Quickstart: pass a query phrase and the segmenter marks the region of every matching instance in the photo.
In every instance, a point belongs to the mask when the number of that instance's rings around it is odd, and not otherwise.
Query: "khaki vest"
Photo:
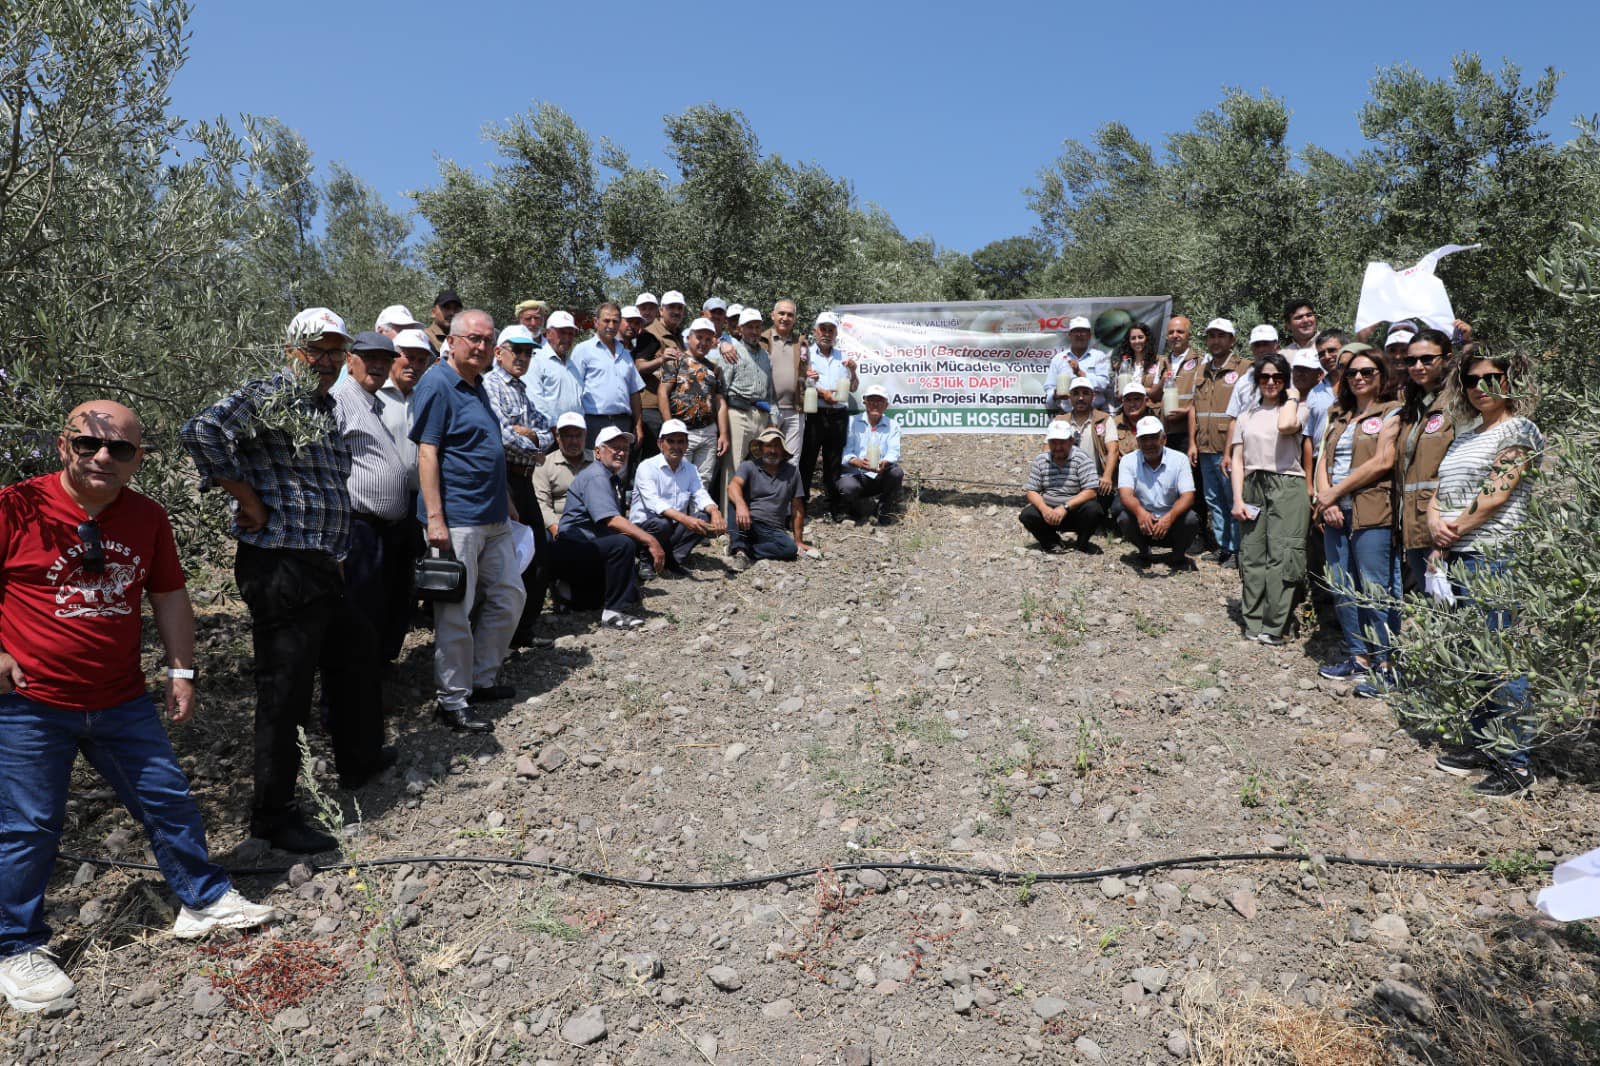
[[[1094,410],[1090,418],[1091,427],[1090,432],[1094,442],[1095,454],[1094,458],[1097,474],[1103,473],[1105,468],[1107,448],[1105,435],[1112,418],[1106,411]],[[1068,413],[1056,416],[1058,420],[1066,421],[1073,429],[1075,441],[1079,432],[1078,425],[1073,421],[1072,414]]]
[[[1446,410],[1442,394],[1421,415],[1420,424],[1402,422],[1396,462],[1397,471],[1394,483],[1400,505],[1402,545],[1407,549],[1433,547],[1426,518],[1427,508],[1437,491],[1439,466],[1455,436],[1455,422]],[[1414,428],[1417,434],[1415,448],[1408,463],[1406,455],[1406,442]]]
[[[1393,520],[1393,471],[1389,475],[1358,491],[1353,502],[1352,529],[1357,530],[1391,525]],[[1376,402],[1357,423],[1353,439],[1351,470],[1356,469],[1374,456],[1386,416],[1401,406],[1396,401]],[[1322,454],[1329,466],[1338,440],[1353,418],[1336,405],[1329,412],[1329,425],[1324,437]]]
[[[1228,447],[1228,423],[1227,408],[1239,376],[1251,366],[1250,361],[1238,356],[1229,356],[1216,374],[1198,371],[1194,380],[1193,401],[1196,417],[1196,452],[1226,454]]]

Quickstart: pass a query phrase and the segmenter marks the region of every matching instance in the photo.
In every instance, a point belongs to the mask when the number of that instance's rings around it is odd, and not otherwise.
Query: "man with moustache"
[[[591,448],[601,429],[609,425],[628,432],[635,441],[643,436],[641,393],[645,385],[631,354],[618,338],[622,323],[621,308],[617,303],[607,301],[595,310],[594,337],[574,348],[571,360],[583,383],[582,402]]]
[[[543,415],[548,425],[553,425],[562,414],[569,412],[583,413],[583,375],[571,358],[577,334],[576,322],[568,311],[556,311],[549,316],[545,334],[545,344],[534,355],[527,377],[533,401]]]
[[[536,350],[534,336],[523,324],[505,328],[499,335],[495,352],[496,365],[483,377],[484,387],[501,429],[501,440],[505,451],[509,494],[520,519],[535,530],[535,559],[546,545],[543,524],[530,480],[553,441],[549,423],[533,401],[524,380]],[[510,646],[527,648],[533,641],[535,624],[542,609],[544,585],[538,579],[538,567],[531,565],[521,576],[527,598]]]
[[[660,370],[668,360],[681,357],[685,350],[683,329],[686,315],[686,305],[682,292],[671,290],[664,294],[659,305],[653,294],[646,292],[639,295],[636,305],[647,321],[634,355],[635,367],[645,384],[641,400],[642,436],[635,451],[635,464],[658,453],[656,438],[661,424],[669,415],[662,410],[659,400]]]
[[[599,569],[603,574],[604,602],[601,624],[628,630],[645,624],[637,613],[642,603],[639,572],[635,565],[636,549],[643,548],[657,574],[667,565],[664,550],[656,538],[630,521],[624,512],[619,474],[625,466],[632,442],[626,432],[607,426],[597,438],[593,463],[581,470],[569,486],[556,537],[551,545],[553,569]]]
[[[454,316],[462,310],[463,304],[457,293],[453,289],[447,288],[439,292],[431,308],[432,321],[426,331],[436,351],[443,351]]]
[[[817,379],[818,373],[810,366],[808,348],[796,330],[797,306],[793,300],[785,298],[775,302],[772,313],[773,325],[762,336],[762,346],[768,351],[774,394],[771,424],[783,432],[788,462],[798,469],[805,436],[805,414],[802,409],[804,391],[808,383]]]

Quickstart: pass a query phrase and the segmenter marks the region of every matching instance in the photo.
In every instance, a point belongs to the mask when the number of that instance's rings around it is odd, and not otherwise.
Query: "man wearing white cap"
[[[646,328],[653,324],[660,316],[660,301],[653,293],[646,291],[640,293],[634,302],[642,317]]]
[[[793,300],[785,298],[775,302],[772,314],[773,326],[762,334],[762,346],[768,351],[774,390],[774,408],[771,414],[771,423],[783,432],[788,462],[798,469],[804,438],[803,391],[808,382],[816,378],[816,371],[810,367],[807,347],[796,329],[797,307]]]
[[[647,552],[657,573],[666,565],[665,553],[656,538],[630,521],[623,510],[619,473],[626,464],[632,443],[628,433],[607,426],[597,438],[593,462],[579,472],[569,486],[556,537],[551,543],[552,573],[601,570],[604,602],[601,623],[626,630],[644,625],[636,613],[642,603],[640,576],[635,564],[637,546]]]
[[[618,333],[618,338],[621,344],[627,349],[631,356],[635,355],[638,339],[645,326],[644,320],[636,305],[624,305],[621,309],[621,326]]]
[[[838,485],[843,507],[858,524],[865,522],[871,511],[876,510],[878,525],[892,524],[897,518],[904,473],[899,464],[901,453],[901,430],[897,423],[885,413],[889,403],[889,392],[885,386],[876,383],[866,387],[861,396],[865,411],[852,417],[849,423]]]
[[[581,372],[571,358],[578,330],[572,315],[563,310],[554,312],[549,316],[545,333],[546,344],[535,352],[528,376],[533,400],[549,424],[553,425],[563,413],[572,412],[583,413],[583,381]]]
[[[1077,551],[1098,555],[1101,550],[1091,539],[1102,523],[1105,513],[1099,500],[1098,479],[1093,461],[1084,449],[1076,446],[1077,438],[1066,419],[1054,419],[1046,428],[1046,451],[1034,457],[1024,488],[1027,503],[1019,515],[1019,521],[1034,537],[1044,551],[1053,552],[1064,549],[1062,531],[1075,533]]]
[[[483,385],[499,424],[506,458],[508,489],[520,521],[535,529],[535,556],[543,547],[542,520],[530,480],[554,441],[551,426],[536,404],[524,381],[537,351],[536,338],[528,327],[518,324],[501,329],[495,351],[495,366],[483,376]],[[530,647],[543,602],[543,586],[538,582],[536,567],[531,566],[521,573],[526,600],[511,640],[511,647]]]
[[[1073,434],[1077,449],[1091,459],[1098,479],[1098,491],[1108,508],[1116,489],[1117,465],[1108,461],[1110,441],[1114,439],[1115,423],[1106,411],[1095,409],[1094,405],[1097,393],[1091,380],[1085,377],[1076,377],[1068,383],[1068,410],[1053,420],[1065,423]]]
[[[728,318],[727,303],[719,297],[714,296],[705,300],[702,307],[703,316],[711,320],[717,331],[718,342],[733,339],[728,331]]]
[[[761,344],[762,321],[760,312],[752,307],[741,310],[737,324],[739,336],[734,340],[720,342],[711,359],[725,383],[729,425],[729,447],[721,458],[722,494],[724,513],[728,513],[728,486],[737,467],[749,459],[751,444],[769,423],[775,396],[769,355]]]
[[[339,565],[348,552],[350,450],[338,429],[330,392],[353,340],[342,318],[325,308],[311,308],[296,315],[287,328],[284,348],[292,368],[249,383],[183,425],[181,437],[201,476],[201,491],[217,486],[233,497],[237,585],[251,615],[256,691],[254,781],[250,831],[284,850],[308,853],[330,850],[337,842],[294,805],[300,761],[296,730],[308,726],[314,677],[320,666],[330,708],[329,724],[338,772],[352,781],[368,778],[384,759],[377,637],[366,619],[347,602]],[[281,425],[285,410],[294,418],[297,440]],[[307,392],[305,370],[315,382]]]
[[[1047,410],[1051,412],[1065,411],[1067,404],[1067,396],[1062,387],[1075,378],[1082,377],[1090,380],[1096,392],[1095,407],[1103,411],[1108,407],[1108,391],[1111,387],[1110,358],[1106,352],[1089,347],[1093,334],[1089,318],[1082,316],[1075,316],[1069,320],[1067,333],[1069,348],[1053,357],[1047,371],[1044,392]]]
[[[1136,547],[1140,566],[1149,565],[1153,546],[1169,549],[1169,562],[1175,567],[1187,566],[1186,553],[1200,529],[1199,521],[1193,510],[1195,491],[1188,457],[1165,447],[1165,429],[1160,419],[1148,415],[1136,426],[1138,451],[1122,458],[1119,469],[1118,482],[1121,507],[1118,523],[1122,535]]]
[[[543,523],[544,540],[537,547],[533,568],[537,570],[538,586],[540,593],[553,582],[556,614],[574,609],[591,609],[600,605],[603,586],[602,576],[597,569],[591,574],[580,572],[582,568],[568,567],[558,576],[552,572],[550,544],[558,535],[558,528],[568,492],[576,476],[593,461],[584,447],[587,432],[586,419],[573,411],[561,416],[556,428],[557,451],[549,455],[533,474],[533,490]]]
[[[688,427],[675,417],[663,423],[658,439],[661,454],[639,463],[629,513],[629,520],[656,538],[666,553],[666,569],[674,573],[685,573],[685,563],[695,547],[705,539],[722,535],[728,530],[723,515],[705,487],[695,467],[685,460],[689,439]],[[639,566],[650,565],[641,557]]]
[[[1292,383],[1299,395],[1305,398],[1302,404],[1305,419],[1304,434],[1312,443],[1314,458],[1321,446],[1321,438],[1326,426],[1327,415],[1332,399],[1332,392],[1324,386],[1321,362],[1315,349],[1298,351],[1290,361]]]
[[[818,396],[817,411],[806,416],[800,468],[809,508],[814,475],[821,458],[822,488],[829,516],[835,521],[841,520],[842,515],[838,484],[849,427],[849,396],[858,386],[855,358],[843,356],[835,347],[840,321],[833,312],[822,312],[814,323],[815,342],[808,355],[808,366],[817,374],[814,383]]]
[[[728,450],[729,420],[724,396],[725,385],[715,366],[710,361],[710,353],[716,339],[716,327],[708,318],[696,318],[686,334],[687,351],[667,358],[660,372],[658,407],[669,419],[683,422],[688,432],[687,457],[699,474],[703,484],[713,484],[716,477],[718,458]]]
[[[659,400],[659,372],[668,359],[680,356],[684,351],[683,329],[686,309],[682,293],[671,289],[663,295],[659,308],[652,293],[641,293],[636,303],[648,321],[634,352],[635,367],[646,384],[641,398],[643,436],[636,451],[636,459],[648,458],[658,453],[656,436],[662,422],[668,415],[662,411]]]
[[[1383,344],[1383,355],[1389,367],[1391,377],[1395,384],[1395,395],[1382,399],[1404,398],[1404,384],[1409,376],[1401,361],[1407,354],[1410,344],[1417,334],[1417,327],[1412,321],[1405,321],[1391,325]]]
[[[1142,381],[1135,377],[1129,377],[1119,399],[1119,410],[1111,418],[1111,425],[1107,427],[1104,465],[1112,474],[1114,480],[1121,458],[1137,449],[1136,436],[1136,425],[1146,415],[1157,413],[1151,408],[1147,391]],[[1111,501],[1112,518],[1116,518],[1118,507],[1117,499],[1114,494]]]
[[[622,323],[621,308],[617,303],[606,301],[595,310],[595,336],[574,348],[571,361],[582,379],[584,388],[582,401],[591,447],[602,427],[611,426],[626,431],[637,441],[642,435],[642,406],[640,393],[645,383],[636,368],[631,354],[617,338]]]
[[[392,340],[404,330],[425,330],[425,324],[417,320],[405,305],[389,305],[378,314],[373,330]]]
[[[1219,565],[1234,566],[1240,538],[1239,525],[1232,515],[1232,486],[1225,460],[1229,450],[1230,419],[1228,409],[1238,382],[1251,365],[1248,359],[1234,354],[1235,328],[1231,320],[1216,318],[1207,324],[1204,337],[1209,355],[1194,385],[1195,435],[1191,443],[1201,474],[1201,484]]]

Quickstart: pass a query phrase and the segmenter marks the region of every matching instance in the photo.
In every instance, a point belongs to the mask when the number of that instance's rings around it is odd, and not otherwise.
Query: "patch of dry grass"
[[[1186,995],[1180,1006],[1194,1062],[1202,1066],[1375,1066],[1393,1061],[1373,1027],[1355,1025],[1336,1017],[1330,1010],[1290,1005],[1265,995],[1241,998],[1224,995],[1215,998]]]

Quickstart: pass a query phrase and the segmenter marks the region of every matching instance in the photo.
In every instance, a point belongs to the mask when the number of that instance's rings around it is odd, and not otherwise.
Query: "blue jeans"
[[[0,959],[47,944],[51,932],[43,920],[45,892],[55,864],[63,826],[71,769],[80,750],[115,792],[128,811],[144,826],[163,876],[183,905],[196,909],[212,904],[231,888],[227,874],[209,860],[202,820],[152,699],[145,696],[105,710],[88,712],[53,708],[13,693],[0,696],[0,883]]]
[[[1349,527],[1351,512],[1345,511],[1345,527],[1324,529],[1328,582],[1333,592],[1337,616],[1345,637],[1347,655],[1386,660],[1399,622],[1398,607],[1382,609],[1356,603],[1357,590],[1369,596],[1384,593],[1398,599],[1391,530],[1386,526],[1353,531]]]
[[[1240,544],[1241,534],[1238,521],[1232,516],[1233,494],[1230,477],[1224,467],[1222,454],[1201,452],[1199,456],[1202,490],[1208,513],[1212,535],[1219,551],[1237,554]]]
[[[1521,714],[1526,710],[1529,682],[1526,674],[1495,683],[1489,678],[1485,679],[1487,691],[1481,709],[1472,716],[1471,725],[1475,739],[1487,740],[1490,725],[1501,719],[1518,745],[1511,753],[1493,753],[1504,764],[1518,768],[1526,768],[1528,761],[1527,749],[1533,730]],[[1498,577],[1507,573],[1507,562],[1502,559],[1490,560],[1475,552],[1450,552],[1446,558],[1452,570],[1463,570],[1470,574],[1482,573]],[[1508,630],[1514,623],[1513,612],[1505,607],[1486,610],[1485,624],[1490,633]],[[1452,579],[1452,584],[1459,606],[1473,605],[1467,588],[1461,581]]]

